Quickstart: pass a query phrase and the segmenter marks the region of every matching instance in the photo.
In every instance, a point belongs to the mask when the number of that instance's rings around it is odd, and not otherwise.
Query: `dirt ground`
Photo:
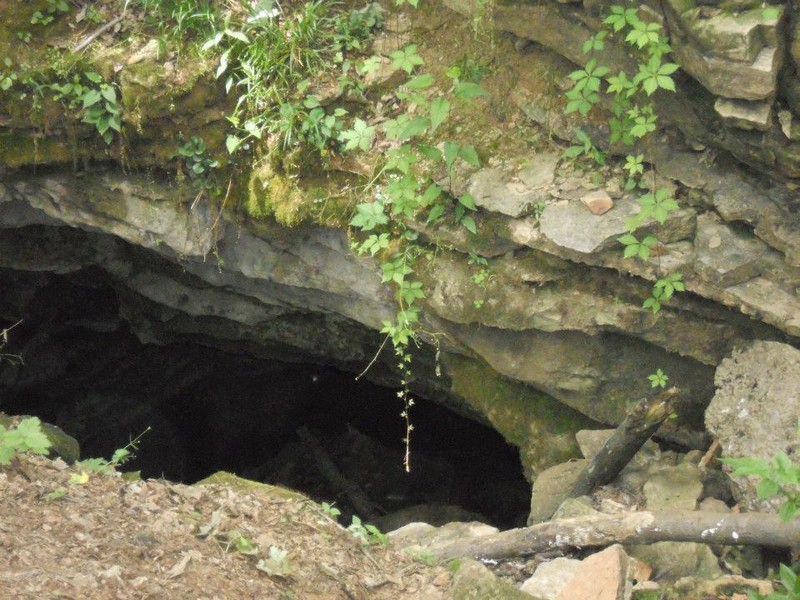
[[[206,484],[188,486],[153,480],[126,481],[120,474],[91,473],[88,478],[62,461],[24,455],[18,463],[0,468],[0,599],[178,599],[276,598],[299,599],[436,599],[448,597],[451,576],[445,567],[428,567],[398,550],[378,544],[366,546],[307,498],[280,488]]]

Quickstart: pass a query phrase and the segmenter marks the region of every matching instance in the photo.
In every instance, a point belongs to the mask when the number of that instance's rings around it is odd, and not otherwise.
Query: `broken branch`
[[[786,523],[775,514],[759,513],[715,513],[699,511],[642,511],[605,515],[595,515],[552,521],[525,528],[514,529],[491,535],[457,541],[433,546],[432,551],[440,560],[462,557],[487,558],[504,558],[528,555],[547,550],[604,546],[616,543],[629,544],[646,544],[663,541],[679,541],[721,545],[760,545],[784,547],[800,547],[800,518]]]

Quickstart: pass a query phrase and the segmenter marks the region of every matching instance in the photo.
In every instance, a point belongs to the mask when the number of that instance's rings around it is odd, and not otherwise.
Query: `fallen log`
[[[716,513],[700,511],[643,511],[603,515],[595,515],[550,521],[529,527],[510,530],[491,535],[459,540],[432,546],[431,550],[440,559],[471,557],[496,559],[523,556],[549,550],[605,546],[616,543],[629,544],[647,544],[662,541],[681,541],[720,545],[758,545],[782,547],[800,547],[800,518],[786,523],[775,514],[761,513]]]
[[[573,486],[568,496],[574,498],[588,494],[595,488],[611,482],[630,461],[642,446],[649,440],[659,427],[672,413],[674,404],[679,395],[678,389],[674,387],[663,391],[652,398],[642,400],[633,407],[602,448],[588,463]]]

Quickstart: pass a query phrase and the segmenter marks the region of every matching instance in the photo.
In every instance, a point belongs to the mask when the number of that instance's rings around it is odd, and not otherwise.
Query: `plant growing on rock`
[[[0,424],[0,465],[9,465],[20,453],[47,454],[52,444],[42,430],[41,421],[36,417],[29,417],[21,420],[14,429],[7,429]]]
[[[575,112],[585,116],[605,98],[609,99],[613,115],[609,122],[611,134],[610,142],[637,147],[646,137],[657,129],[658,119],[651,96],[659,90],[675,92],[675,84],[672,76],[679,67],[665,59],[671,50],[667,39],[663,36],[660,23],[642,21],[637,8],[627,8],[615,5],[604,21],[605,29],[592,36],[583,46],[584,53],[591,55],[604,48],[605,40],[611,35],[624,35],[624,42],[629,45],[638,62],[636,73],[613,72],[592,56],[582,68],[569,74],[575,85],[567,93],[566,114]],[[658,188],[654,169],[649,182],[645,181],[644,153],[630,153],[626,158],[624,169],[627,175],[624,189],[629,191],[640,188],[648,191],[639,198],[640,213],[626,220],[628,232],[618,238],[624,249],[624,257],[647,261],[654,255],[659,243],[654,235],[641,236],[636,232],[646,223],[653,220],[660,224],[664,223],[670,214],[680,208],[667,188]],[[683,291],[685,287],[681,273],[670,273],[658,278],[643,306],[655,314],[660,310],[662,303],[668,301],[676,291]],[[580,143],[569,148],[564,155],[570,158],[586,155],[603,165],[606,157],[596,148],[587,134],[581,130],[575,130]]]
[[[46,86],[54,92],[53,100],[63,102],[70,110],[83,109],[83,121],[94,125],[106,144],[113,142],[114,132],[121,133],[121,110],[114,85],[104,81],[100,73],[88,70],[80,74],[73,75],[71,79],[61,83],[57,81]]]
[[[783,499],[778,513],[785,522],[800,516],[800,465],[796,464],[786,453],[780,452],[770,460],[752,457],[736,458],[721,458],[721,462],[733,467],[732,476],[757,476],[760,480],[756,489],[757,497],[762,500],[777,497]],[[779,568],[779,580],[785,591],[777,592],[764,596],[754,591],[747,592],[749,600],[800,600],[800,577],[787,565],[781,564]],[[797,433],[800,437],[800,419],[798,419]]]
[[[59,14],[65,13],[70,10],[70,6],[66,0],[46,0],[47,4],[44,11],[40,10],[35,11],[31,18],[31,24],[36,25],[48,25],[54,21]]]
[[[449,70],[451,94],[436,94],[434,76],[417,72],[425,64],[414,43],[391,53],[392,67],[413,77],[395,91],[395,97],[406,110],[384,122],[379,129],[359,119],[340,135],[345,150],[367,151],[380,133],[393,146],[386,154],[387,160],[368,187],[373,190],[372,200],[358,204],[349,225],[366,238],[352,244],[357,253],[381,257],[382,282],[394,285],[398,311],[393,321],[384,321],[381,331],[392,343],[403,377],[398,395],[405,405],[401,416],[406,420],[406,470],[410,469],[410,436],[413,429],[409,414],[413,402],[408,387],[412,361],[409,344],[418,342],[417,336],[420,329],[420,310],[418,301],[425,297],[422,282],[414,277],[418,259],[430,253],[417,243],[418,233],[408,225],[413,221],[424,221],[429,227],[442,222],[447,218],[474,235],[478,229],[471,214],[477,207],[469,192],[453,198],[436,180],[436,173],[444,171],[448,184],[452,184],[454,168],[459,160],[477,168],[481,165],[475,148],[449,139],[433,146],[432,140],[458,102],[468,102],[487,93],[474,82],[460,80],[460,70]]]

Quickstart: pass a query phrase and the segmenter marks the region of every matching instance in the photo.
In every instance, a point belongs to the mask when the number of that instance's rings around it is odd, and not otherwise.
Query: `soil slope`
[[[24,456],[15,464],[0,468],[0,599],[84,598],[103,599],[211,598],[396,599],[446,598],[451,583],[448,571],[442,567],[429,568],[392,548],[379,545],[365,546],[306,497],[287,490],[228,477],[229,483],[188,486],[153,480],[127,481],[119,474],[84,473],[58,460]],[[270,548],[286,552],[286,560],[270,560]]]

